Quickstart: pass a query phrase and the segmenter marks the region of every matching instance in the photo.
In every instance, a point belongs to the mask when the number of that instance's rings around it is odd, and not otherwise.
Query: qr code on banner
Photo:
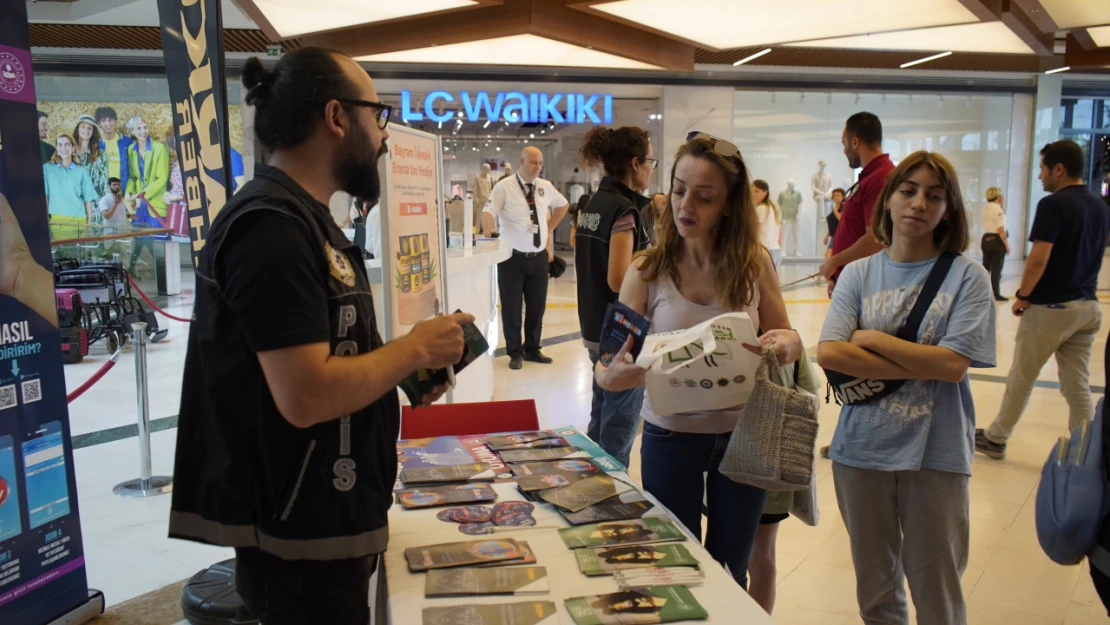
[[[35,379],[33,380],[22,382],[22,391],[23,403],[26,404],[39,401],[42,399],[41,390],[41,379]]]
[[[16,389],[15,385],[10,385],[8,386],[0,387],[0,410],[12,408],[17,406]]]

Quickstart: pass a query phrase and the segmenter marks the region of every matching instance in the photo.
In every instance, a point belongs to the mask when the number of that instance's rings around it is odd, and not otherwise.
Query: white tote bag
[[[636,364],[642,368],[648,369],[646,387],[653,411],[660,415],[699,412],[742,407],[753,389],[755,375],[761,358],[745,349],[742,344],[758,345],[758,338],[750,317],[745,313],[726,313],[686,330],[648,336]]]

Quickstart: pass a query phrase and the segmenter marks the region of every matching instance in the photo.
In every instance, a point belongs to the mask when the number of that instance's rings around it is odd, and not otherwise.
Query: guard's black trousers
[[[511,257],[498,265],[498,283],[501,302],[501,311],[506,343],[506,353],[510,356],[523,356],[524,352],[534,353],[540,350],[543,321],[548,288],[549,272],[547,252],[541,251],[531,255],[514,251]],[[521,335],[522,314],[524,318],[524,342],[522,348]]]

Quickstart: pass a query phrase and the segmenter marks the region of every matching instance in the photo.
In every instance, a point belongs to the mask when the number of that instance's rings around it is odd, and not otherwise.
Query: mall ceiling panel
[[[399,1],[361,0],[235,0],[239,7],[253,19],[265,31],[275,39],[329,31],[361,25],[388,22],[421,15],[436,14],[475,7],[481,4],[496,4],[489,0],[405,0]]]
[[[395,62],[469,64],[492,64],[522,66],[560,66],[653,69],[694,70],[694,45],[657,35],[636,27],[618,23],[598,15],[572,9],[557,0],[505,0],[501,5],[480,7],[451,14],[450,20],[439,16],[423,16],[382,24],[372,24],[334,32],[306,36],[303,43],[334,48],[361,59]],[[509,39],[521,36],[531,37],[524,39]],[[520,42],[520,47],[506,45]]]
[[[1059,63],[1056,67],[1067,66],[1073,71],[1081,71],[1085,72],[1098,71],[1110,72],[1110,48],[1101,47],[1092,49],[1088,49],[1080,43],[1076,36],[1068,34],[1066,49],[1063,62]]]
[[[1060,29],[1068,29],[1072,28],[1110,24],[1110,1],[1104,0],[1037,0]]]
[[[426,48],[355,57],[357,61],[376,62],[478,65],[530,65],[552,67],[615,68],[649,70],[658,70],[657,66],[614,55],[532,35],[519,35]]]
[[[724,49],[911,29],[978,22],[980,18],[965,6],[965,1],[981,9],[979,0],[919,0],[907,1],[875,0],[685,0],[620,0],[590,6],[588,10],[597,11],[711,48]]]
[[[1110,26],[1104,26],[1100,27],[1087,29],[1088,34],[1096,45],[1100,47],[1110,47]]]
[[[946,51],[1023,54],[1034,54],[1034,50],[1001,21],[929,28],[801,42],[787,45],[809,47],[878,50]]]

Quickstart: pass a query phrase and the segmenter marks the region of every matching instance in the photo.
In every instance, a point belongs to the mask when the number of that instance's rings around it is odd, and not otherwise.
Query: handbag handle
[[[763,345],[761,352],[761,362],[756,374],[756,379],[769,382],[773,382],[781,377],[781,367],[778,361],[773,347],[769,345]],[[772,371],[776,375],[771,378]]]

